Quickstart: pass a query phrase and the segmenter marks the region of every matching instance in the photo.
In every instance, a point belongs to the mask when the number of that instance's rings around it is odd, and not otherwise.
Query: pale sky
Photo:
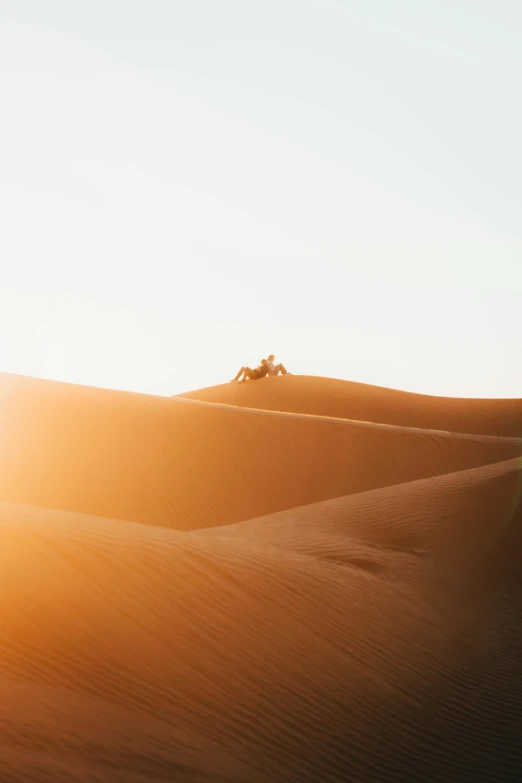
[[[522,4],[517,0],[359,0],[0,0],[0,370],[79,383],[168,395],[229,380],[241,364],[254,365],[271,351],[295,373],[329,376],[428,393],[461,396],[522,396]]]

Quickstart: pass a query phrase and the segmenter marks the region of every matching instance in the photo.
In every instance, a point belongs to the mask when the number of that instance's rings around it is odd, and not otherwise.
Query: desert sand
[[[522,773],[522,400],[467,400],[430,397],[325,378],[295,376],[219,386],[168,399],[3,375],[0,385],[0,783],[184,783],[305,783],[309,781],[519,781]]]

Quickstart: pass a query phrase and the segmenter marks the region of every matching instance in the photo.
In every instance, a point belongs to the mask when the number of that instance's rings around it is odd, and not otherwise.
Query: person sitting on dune
[[[244,382],[248,379],[253,380],[257,380],[268,375],[268,367],[266,359],[262,359],[260,364],[257,368],[253,369],[249,367],[242,367],[237,374],[232,380],[231,382]]]
[[[282,363],[275,365],[274,363],[275,357],[273,354],[268,356],[267,362],[268,370],[268,376],[276,376],[280,373],[283,375],[289,374],[288,372]]]

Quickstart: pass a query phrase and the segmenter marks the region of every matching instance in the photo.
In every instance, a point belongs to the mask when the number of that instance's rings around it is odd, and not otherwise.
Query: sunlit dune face
[[[144,523],[186,529],[230,523],[292,507],[455,470],[461,470],[518,456],[518,442],[505,438],[457,435],[441,432],[426,437],[422,428],[405,429],[393,424],[352,421],[338,416],[352,411],[367,419],[412,415],[408,404],[385,405],[390,393],[374,389],[372,400],[354,386],[352,404],[333,399],[332,410],[326,408],[316,380],[283,377],[229,387],[236,401],[254,407],[264,398],[261,385],[278,396],[283,412],[244,410],[234,405],[187,398],[166,399],[21,379],[7,384],[3,410],[8,424],[3,433],[3,499]],[[414,413],[416,423],[442,423],[441,413],[429,407]],[[291,411],[307,399],[312,406],[320,402],[319,415],[298,415]],[[510,410],[499,419],[498,428],[510,421]],[[483,425],[480,414],[475,423]],[[324,380],[326,391],[332,385]],[[468,415],[468,428],[474,424]]]

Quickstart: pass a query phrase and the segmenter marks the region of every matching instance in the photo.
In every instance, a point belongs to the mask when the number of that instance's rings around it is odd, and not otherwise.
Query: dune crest
[[[8,377],[0,386],[0,402],[4,413],[3,448],[0,454],[0,499],[182,529],[191,529],[227,524],[309,503],[513,458],[521,454],[520,439],[507,437],[451,434],[314,416],[286,415],[276,412],[118,392]],[[288,378],[266,380],[265,389],[274,381]]]
[[[522,629],[522,441],[516,416],[521,401],[479,401],[456,432],[447,431],[459,405],[421,402],[416,416],[390,422],[410,403],[397,392],[393,408],[387,390],[373,391],[374,421],[349,420],[362,398],[361,387],[340,382],[292,377],[239,387],[210,389],[180,398],[165,399],[5,376],[0,379],[3,437],[0,455],[0,679],[0,781],[117,782],[279,783],[283,781],[518,781],[522,775]]]
[[[236,406],[311,414],[434,430],[490,435],[522,437],[522,399],[475,399],[439,397],[412,393],[342,380],[312,376],[279,376],[241,385],[228,383],[179,395],[179,397],[211,402],[217,402]]]

